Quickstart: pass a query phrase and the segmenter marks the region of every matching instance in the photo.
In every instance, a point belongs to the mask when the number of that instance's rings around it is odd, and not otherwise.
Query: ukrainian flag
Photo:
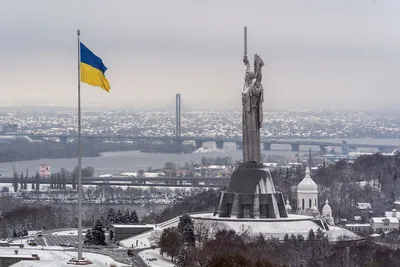
[[[81,81],[94,86],[98,86],[102,88],[109,93],[110,87],[109,82],[105,76],[105,72],[108,68],[103,64],[102,59],[97,56],[92,52],[82,43],[80,43],[80,71]]]

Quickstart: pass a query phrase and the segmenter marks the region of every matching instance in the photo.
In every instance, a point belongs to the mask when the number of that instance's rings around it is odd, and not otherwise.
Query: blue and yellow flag
[[[109,82],[105,76],[106,67],[103,63],[101,59],[92,52],[82,43],[80,43],[80,69],[81,81],[94,86],[98,86],[109,92],[110,88]]]

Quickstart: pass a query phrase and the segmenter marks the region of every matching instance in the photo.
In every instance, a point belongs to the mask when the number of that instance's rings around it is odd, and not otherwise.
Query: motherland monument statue
[[[264,63],[260,56],[255,53],[254,60],[254,72],[251,71],[250,63],[247,56],[247,26],[244,29],[244,56],[243,61],[246,67],[245,72],[245,81],[242,93],[242,123],[243,155],[243,162],[240,162],[233,172],[226,191],[220,191],[219,199],[214,211],[214,216],[237,218],[279,218],[288,217],[282,194],[276,191],[269,170],[265,168],[261,160],[260,139],[260,132],[263,120],[263,111],[262,107],[264,96],[262,81],[262,69]]]
[[[254,72],[251,71],[250,64],[247,55],[247,29],[245,26],[245,52],[243,61],[246,67],[245,80],[242,93],[243,119],[243,130],[242,134],[243,138],[243,162],[261,162],[260,141],[260,131],[262,126],[263,116],[263,108],[262,110],[263,99],[262,72],[262,68],[264,64],[261,58],[256,53],[254,57]]]

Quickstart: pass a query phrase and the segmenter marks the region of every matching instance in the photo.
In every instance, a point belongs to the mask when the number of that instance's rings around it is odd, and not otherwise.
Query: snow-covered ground
[[[74,257],[77,257],[77,252],[57,250],[30,249],[18,249],[18,255],[22,256],[23,255],[30,256],[33,254],[37,254],[40,258],[40,260],[27,260],[21,261],[11,266],[13,267],[66,267],[72,266],[67,264],[68,260]],[[89,259],[94,263],[89,266],[98,267],[110,266],[114,263],[116,267],[128,266],[118,262],[107,256],[91,253],[87,253],[83,252],[83,257]],[[15,255],[14,248],[0,248],[0,256],[10,256]]]
[[[154,230],[148,231],[138,235],[119,241],[121,245],[126,247],[145,248],[150,248],[151,244],[151,239],[152,235],[156,232],[161,232],[163,229],[171,227],[177,226],[179,221],[179,217],[176,217],[172,219],[154,226]]]
[[[215,146],[211,147],[202,147],[192,152],[192,154],[207,153],[217,152],[222,154],[227,152],[228,151],[232,151],[236,150],[236,149],[232,147],[228,149],[219,149]]]
[[[56,232],[53,232],[52,235],[58,235],[67,236],[69,235],[74,236],[78,236],[78,231],[77,229],[74,229],[70,230]],[[82,235],[86,235],[87,229],[82,229]]]
[[[319,227],[315,222],[311,221],[312,218],[304,215],[291,215],[287,218],[282,218],[278,220],[272,219],[267,219],[263,221],[251,221],[244,219],[240,219],[226,218],[222,219],[214,216],[210,213],[205,214],[192,214],[191,216],[195,223],[202,221],[208,221],[213,219],[227,229],[232,229],[239,233],[243,230],[248,230],[254,234],[263,233],[268,238],[272,237],[282,239],[286,234],[300,234],[307,238],[309,232],[312,228],[315,232]],[[126,247],[145,248],[150,248],[152,244],[152,236],[166,228],[177,226],[179,221],[179,217],[176,217],[168,221],[158,224],[153,230],[120,241],[120,244]],[[334,226],[329,226],[330,230],[325,232],[328,237],[331,241],[336,241],[345,236],[350,239],[361,239],[358,235],[346,229]]]
[[[354,240],[361,239],[361,237],[354,233],[344,228],[339,227],[335,226],[329,226],[329,231],[326,231],[326,234],[330,241],[337,241],[343,238],[343,239]]]
[[[171,262],[170,258],[165,258],[160,255],[160,250],[158,249],[148,249],[150,250],[146,250],[139,253],[139,256],[151,267],[172,267],[177,266]],[[157,259],[155,260],[150,260],[152,259]]]

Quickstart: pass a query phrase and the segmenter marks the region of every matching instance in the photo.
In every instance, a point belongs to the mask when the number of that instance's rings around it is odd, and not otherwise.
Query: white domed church
[[[329,204],[328,200],[326,200],[321,213],[319,212],[318,207],[318,186],[312,179],[310,175],[310,170],[307,166],[305,176],[303,180],[298,184],[297,195],[297,214],[307,215],[314,217],[318,217],[322,216],[329,225],[334,225],[334,221],[332,215],[332,210]]]
[[[297,197],[297,210],[299,211],[303,211],[303,212],[314,207],[318,208],[318,186],[312,179],[310,175],[310,171],[308,167],[307,166],[306,173],[306,174],[303,180],[298,184]]]

